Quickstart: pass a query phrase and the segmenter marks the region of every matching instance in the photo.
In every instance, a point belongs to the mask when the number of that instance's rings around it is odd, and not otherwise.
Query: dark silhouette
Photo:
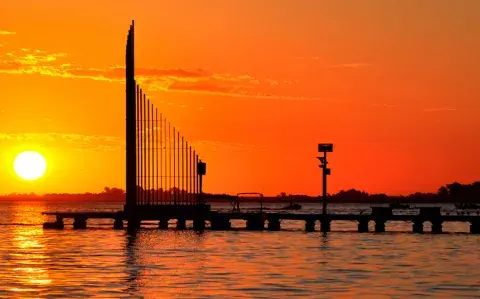
[[[393,196],[385,194],[372,194],[354,189],[342,190],[335,194],[329,194],[328,196],[331,203],[387,203],[405,205],[411,203],[457,203],[459,208],[469,206],[474,206],[474,203],[480,203],[480,182],[475,182],[471,184],[462,184],[455,182],[439,188],[437,193],[422,193],[418,192],[404,196]],[[78,201],[117,202],[125,202],[125,190],[113,187],[105,187],[103,191],[99,193],[83,193],[79,194],[59,193],[51,193],[43,195],[38,195],[33,193],[23,194],[15,193],[8,195],[0,196],[0,200],[9,200],[13,199],[26,200]],[[319,197],[297,194],[288,194],[283,192],[278,195],[270,197],[266,196],[262,198],[262,202],[291,203],[300,203],[319,202]],[[237,197],[237,195],[204,193],[204,199],[209,202],[223,202],[227,203]],[[140,192],[149,193],[152,197],[161,196],[166,196],[176,193],[188,196],[187,191],[176,188],[168,190],[141,190]],[[240,202],[258,202],[259,197],[241,197]]]
[[[229,202],[238,202],[241,192],[237,196],[204,194],[202,188],[202,178],[206,173],[206,164],[200,160],[198,155],[180,135],[177,129],[168,123],[163,115],[158,113],[135,80],[134,53],[134,23],[132,22],[128,34],[126,52],[126,191],[106,188],[97,198],[114,198],[121,201],[126,200],[122,211],[110,212],[87,211],[67,212],[51,212],[42,214],[56,217],[56,222],[44,222],[44,228],[64,229],[63,219],[73,219],[73,229],[87,229],[87,219],[113,219],[113,229],[122,229],[124,219],[128,222],[127,231],[131,232],[141,228],[141,221],[158,221],[158,229],[168,229],[168,220],[177,219],[177,230],[186,230],[186,220],[192,220],[195,231],[203,231],[209,221],[212,229],[231,229],[231,219],[246,219],[246,228],[250,230],[263,230],[267,221],[269,230],[279,230],[281,220],[305,220],[305,231],[314,231],[316,220],[320,221],[320,231],[329,233],[331,221],[336,220],[358,221],[358,232],[367,232],[369,221],[375,221],[375,232],[385,232],[385,223],[389,220],[412,221],[414,232],[423,232],[423,223],[429,221],[432,225],[432,232],[441,234],[443,221],[456,221],[471,222],[471,233],[480,233],[480,218],[473,216],[447,216],[441,215],[440,207],[421,207],[418,215],[394,215],[391,207],[372,207],[370,215],[348,214],[327,214],[327,202],[362,202],[381,201],[392,202],[396,204],[417,200],[437,202],[454,200],[463,202],[478,198],[479,188],[477,182],[471,185],[451,184],[439,189],[438,194],[427,194],[417,193],[407,196],[393,197],[382,194],[372,194],[355,190],[342,191],[334,195],[327,194],[327,176],[331,174],[326,154],[333,151],[333,144],[318,144],[318,151],[324,155],[318,158],[323,171],[322,198],[322,214],[266,213],[263,208],[263,202],[278,200],[278,197],[266,198],[260,193],[260,211],[256,213],[249,212],[243,213],[238,211],[229,213],[213,211],[207,201],[221,200]],[[319,202],[319,197],[295,196],[282,196],[290,202],[289,208],[298,207],[293,201]],[[258,196],[250,200],[258,201]],[[66,194],[59,197],[67,198]]]

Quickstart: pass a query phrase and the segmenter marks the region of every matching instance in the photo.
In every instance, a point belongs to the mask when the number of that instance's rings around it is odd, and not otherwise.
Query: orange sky
[[[319,194],[321,190],[316,148],[317,142],[333,142],[336,148],[329,158],[332,171],[328,191],[335,192],[347,188],[357,188],[372,192],[404,193],[436,190],[439,186],[453,181],[470,182],[480,178],[480,143],[478,139],[480,103],[480,33],[480,1],[418,0],[393,1],[251,0],[207,1],[143,1],[105,0],[99,1],[28,0],[24,1],[0,1],[0,85],[2,89],[0,107],[0,193],[23,192],[70,192],[101,191],[104,186],[124,187],[124,92],[123,71],[126,34],[131,20],[136,19],[136,62],[137,80],[155,104],[196,148],[207,163],[206,192],[262,192],[271,196],[284,191],[288,193]],[[13,173],[13,157],[23,149],[36,149],[46,156],[49,166],[47,176],[36,182],[21,181]]]

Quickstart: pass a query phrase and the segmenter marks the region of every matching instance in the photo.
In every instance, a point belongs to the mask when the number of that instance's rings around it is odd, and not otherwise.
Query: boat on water
[[[290,204],[285,206],[280,209],[284,210],[299,210],[303,207],[299,204],[298,204],[291,202]]]
[[[394,202],[396,203],[390,203],[389,206],[390,208],[397,209],[409,209],[410,207],[410,205],[409,204],[405,204],[398,202]]]
[[[454,204],[457,209],[480,209],[480,205],[468,202],[462,202],[460,203],[456,203]]]

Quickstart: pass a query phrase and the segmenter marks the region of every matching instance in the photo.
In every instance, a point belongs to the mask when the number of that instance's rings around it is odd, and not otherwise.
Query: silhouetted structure
[[[323,186],[322,199],[323,203],[322,208],[322,214],[325,215],[327,214],[327,176],[331,174],[331,170],[327,167],[328,162],[327,159],[327,152],[333,152],[333,144],[318,144],[318,152],[323,153],[323,157],[317,157],[319,160],[321,164],[320,163],[320,168],[322,168],[322,175],[323,181],[322,188]]]
[[[183,212],[189,210],[184,206],[201,205],[206,206],[200,200],[202,177],[206,171],[206,164],[200,161],[198,155],[176,128],[155,108],[135,80],[134,37],[134,23],[132,22],[128,33],[126,49],[126,176],[126,202],[124,210],[130,220],[140,221],[144,218],[153,218],[156,212],[159,216],[164,213],[167,206],[169,211],[176,211]]]
[[[123,220],[128,220],[128,229],[137,229],[144,220],[158,220],[158,227],[162,229],[168,228],[168,220],[176,219],[178,229],[186,229],[186,220],[193,220],[193,227],[197,230],[205,230],[205,221],[209,221],[212,229],[231,229],[231,219],[244,219],[248,230],[263,230],[267,221],[269,230],[279,230],[281,220],[298,220],[305,221],[305,230],[310,231],[315,230],[315,222],[320,221],[320,231],[325,232],[330,231],[330,223],[335,220],[346,220],[358,222],[358,232],[368,232],[368,222],[375,221],[375,232],[385,232],[385,222],[393,220],[413,222],[413,232],[423,232],[423,223],[427,221],[432,222],[432,232],[442,232],[442,223],[446,221],[454,221],[471,222],[471,233],[480,233],[480,215],[441,215],[439,207],[422,207],[417,215],[393,215],[391,207],[373,207],[370,214],[326,214],[327,195],[326,188],[326,176],[330,174],[330,170],[327,166],[326,153],[333,150],[333,144],[319,144],[319,151],[324,153],[324,157],[319,157],[323,171],[323,213],[297,214],[279,212],[267,213],[262,209],[258,212],[241,212],[237,209],[232,212],[212,211],[202,198],[202,176],[206,174],[206,164],[200,161],[196,153],[180,134],[150,102],[135,81],[134,70],[134,24],[133,21],[128,34],[126,50],[126,183],[126,201],[123,211],[113,212],[55,212],[42,214],[55,216],[57,221],[44,223],[44,228],[62,229],[64,225],[63,221],[66,217],[74,219],[73,225],[74,229],[85,229],[89,218],[112,218],[114,229],[123,229]],[[458,196],[463,193],[458,185],[453,184],[447,188],[439,191],[443,196]],[[469,189],[480,191],[479,184]],[[233,207],[238,208],[238,201]]]

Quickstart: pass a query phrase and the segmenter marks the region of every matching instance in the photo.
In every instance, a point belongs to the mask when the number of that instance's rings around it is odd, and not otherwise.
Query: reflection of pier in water
[[[125,264],[126,284],[125,293],[131,296],[153,296],[158,295],[158,291],[163,291],[181,283],[186,284],[190,283],[194,285],[205,277],[205,262],[209,260],[209,256],[205,249],[204,243],[205,237],[204,233],[192,231],[186,233],[182,233],[171,231],[163,231],[143,230],[141,231],[133,231],[126,235],[125,246]],[[149,285],[147,289],[141,287],[145,285]],[[157,242],[160,238],[162,242]],[[166,293],[163,297],[168,297]],[[167,273],[170,270],[171,274]]]
[[[457,216],[451,215],[442,215],[438,207],[421,208],[417,215],[394,215],[391,208],[373,208],[370,214],[296,214],[277,212],[226,212],[212,211],[210,206],[206,203],[202,188],[202,180],[206,172],[206,164],[200,160],[198,154],[178,131],[153,105],[135,81],[134,36],[134,26],[133,21],[127,37],[126,54],[126,201],[123,211],[113,212],[80,212],[72,213],[52,212],[43,214],[56,216],[56,222],[44,223],[44,228],[62,229],[64,225],[63,220],[67,218],[74,219],[74,228],[83,229],[87,227],[87,219],[98,218],[108,218],[113,220],[114,229],[122,229],[126,220],[130,231],[140,228],[142,221],[153,220],[158,222],[158,227],[162,229],[168,228],[168,220],[177,220],[177,229],[185,229],[187,220],[192,220],[194,229],[200,231],[204,230],[208,221],[212,230],[231,230],[231,220],[239,219],[245,220],[247,229],[254,230],[263,230],[268,222],[268,230],[279,230],[281,221],[286,220],[304,221],[306,231],[314,231],[316,222],[320,222],[320,231],[329,232],[332,221],[344,220],[358,222],[358,232],[368,232],[369,222],[375,222],[375,232],[384,232],[386,221],[405,221],[413,223],[413,232],[422,233],[424,222],[430,222],[434,233],[442,232],[442,223],[447,222],[469,222],[471,233],[480,233],[480,215],[468,215]],[[330,171],[326,166],[326,157],[323,157],[324,179],[324,191],[326,185],[325,180]]]

